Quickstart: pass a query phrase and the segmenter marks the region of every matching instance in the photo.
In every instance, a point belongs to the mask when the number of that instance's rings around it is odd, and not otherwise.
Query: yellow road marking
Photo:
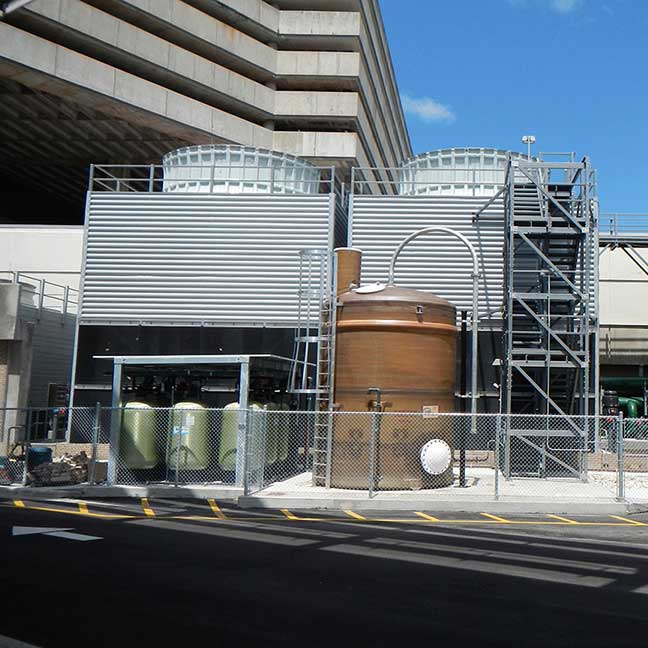
[[[497,522],[502,523],[511,523],[511,521],[503,518],[502,517],[491,514],[483,512],[479,514]]]
[[[648,526],[648,523],[641,522],[620,516],[608,515],[619,522],[580,522],[553,514],[546,515],[556,521],[534,520],[510,520],[486,513],[480,514],[490,519],[439,519],[421,512],[414,512],[419,518],[381,519],[370,519],[350,510],[345,510],[346,518],[326,518],[298,517],[286,509],[281,509],[282,517],[274,517],[267,515],[236,518],[236,522],[257,521],[271,522],[284,521],[317,522],[331,523],[348,521],[350,517],[356,520],[369,523],[373,522],[380,523],[424,523],[434,521],[443,524],[454,524],[467,525],[504,523],[518,525],[560,526],[565,525],[600,526],[621,526],[625,527],[640,526]],[[62,509],[40,506],[27,505],[21,500],[12,500],[13,506],[23,509],[73,515],[83,515],[110,520],[127,519],[136,519],[144,516],[119,514],[90,512],[86,503],[78,503],[79,510],[69,509]],[[230,520],[218,509],[223,517],[219,517],[214,509],[215,518],[203,516],[169,516],[168,519],[205,520],[205,521]],[[150,506],[147,498],[141,498],[143,510],[147,518],[157,516]],[[0,504],[0,506],[11,506],[11,504]]]
[[[630,525],[643,526],[648,526],[648,524],[620,516],[614,515],[610,515],[611,518],[619,520],[625,522],[632,524]]]
[[[293,514],[287,509],[280,509],[281,513],[289,520],[299,520],[299,518]]]
[[[144,497],[145,498],[141,498],[141,504],[144,514],[148,517],[154,517],[155,513],[149,505],[148,498]]]
[[[111,519],[131,519],[137,516],[118,514],[109,514],[93,513],[89,512],[85,513],[79,510],[67,509],[62,509],[38,506],[26,506],[22,501],[18,500],[19,504],[15,504],[17,507],[35,511],[48,512],[73,515],[88,515],[92,517]]]
[[[212,511],[217,518],[222,519],[226,519],[226,517],[218,505],[215,500],[211,498],[207,500],[209,504]]]
[[[556,515],[550,514],[547,516],[560,521],[568,524],[572,524],[577,525],[575,524],[580,524],[579,522],[563,517]]]

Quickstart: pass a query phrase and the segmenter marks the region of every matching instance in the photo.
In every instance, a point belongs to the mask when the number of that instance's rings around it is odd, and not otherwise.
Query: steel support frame
[[[248,413],[249,400],[250,364],[255,359],[287,359],[265,354],[257,355],[206,355],[142,356],[95,356],[95,359],[109,359],[113,360],[112,401],[108,474],[108,484],[113,485],[117,482],[123,407],[121,395],[122,389],[123,367],[156,364],[170,366],[195,365],[239,365],[239,387],[238,394],[239,400],[237,442],[237,452],[235,470],[235,486],[246,489],[246,485],[250,417]]]
[[[505,413],[517,413],[515,376],[522,377],[526,388],[534,392],[539,413],[557,414],[563,418],[573,433],[586,439],[588,432],[584,416],[598,413],[598,218],[594,178],[588,158],[584,158],[580,163],[552,163],[509,159],[506,179],[504,263],[505,267],[504,398]],[[533,353],[515,355],[516,324],[525,316],[538,330],[538,346]],[[572,266],[567,272],[558,266],[565,258],[551,258],[550,241],[567,241],[570,237],[573,242]],[[572,304],[567,314],[551,313],[552,277],[554,286],[571,297],[561,304]],[[568,386],[570,374],[575,376],[570,397],[558,403],[552,391],[552,378],[559,377]],[[521,269],[536,280],[532,293],[516,291],[516,278],[522,274]],[[570,193],[567,199],[552,195],[552,185]],[[519,261],[523,253],[532,260],[533,271]],[[506,477],[511,475],[510,456],[508,452],[504,468]],[[527,192],[516,205],[516,186]],[[506,445],[510,445],[511,429],[506,427]],[[552,456],[556,464],[568,468],[558,457]],[[535,191],[537,204],[530,207],[531,197]],[[555,179],[555,174],[561,173],[564,179]]]

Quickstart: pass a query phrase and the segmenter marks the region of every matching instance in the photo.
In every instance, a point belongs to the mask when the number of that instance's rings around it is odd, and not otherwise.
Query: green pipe
[[[627,418],[638,418],[643,415],[643,399],[638,398],[626,397],[619,397],[618,399],[620,408],[625,406],[627,413]],[[641,410],[641,414],[639,413]]]

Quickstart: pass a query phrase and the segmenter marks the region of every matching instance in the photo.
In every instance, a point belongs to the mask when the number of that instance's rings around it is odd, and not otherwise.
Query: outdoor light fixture
[[[531,145],[535,143],[537,138],[533,135],[526,135],[522,137],[522,142],[526,144],[527,144],[527,153],[529,160],[531,157]]]

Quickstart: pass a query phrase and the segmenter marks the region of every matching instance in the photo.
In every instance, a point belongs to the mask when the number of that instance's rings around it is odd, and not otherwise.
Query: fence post
[[[494,499],[499,500],[499,481],[500,459],[500,447],[501,425],[501,414],[497,413],[496,418],[495,445],[494,454],[494,466],[495,470],[494,481]]]
[[[88,483],[92,485],[95,484],[97,453],[97,448],[99,440],[101,425],[101,406],[98,401],[95,406],[92,445],[92,455],[90,465],[90,471],[88,477]],[[73,417],[73,410],[68,414]]]
[[[177,488],[179,484],[179,472],[182,437],[184,433],[185,427],[185,412],[181,409],[180,416],[180,426],[174,425],[174,432],[175,432],[177,441],[176,446],[175,477],[174,484]],[[173,411],[171,415],[173,419]]]
[[[254,410],[250,409],[245,411],[245,422],[244,427],[241,427],[240,418],[239,419],[239,436],[237,440],[237,453],[236,486],[242,486],[244,495],[251,495],[251,474],[249,458],[249,453],[252,452],[258,453],[258,448],[254,445],[259,442],[255,432]],[[244,437],[241,441],[241,430],[243,430]],[[239,409],[239,417],[241,411]]]
[[[31,423],[32,413],[31,409],[27,409],[27,414],[24,445],[24,462],[23,471],[22,486],[27,486],[28,466],[29,453],[30,445]]]
[[[621,501],[625,500],[624,475],[624,423],[622,410],[621,412],[620,410],[617,418],[616,441],[617,465],[617,499]]]
[[[369,461],[368,484],[368,497],[371,499],[374,495],[376,462],[375,461],[376,437],[379,424],[378,416],[380,416],[380,412],[372,412],[371,415],[369,446]]]
[[[316,415],[321,417],[322,415],[326,416],[327,424],[327,438],[326,461],[327,463],[325,471],[325,487],[330,490],[331,484],[332,458],[333,442],[333,411],[329,410],[325,414],[319,413]]]

